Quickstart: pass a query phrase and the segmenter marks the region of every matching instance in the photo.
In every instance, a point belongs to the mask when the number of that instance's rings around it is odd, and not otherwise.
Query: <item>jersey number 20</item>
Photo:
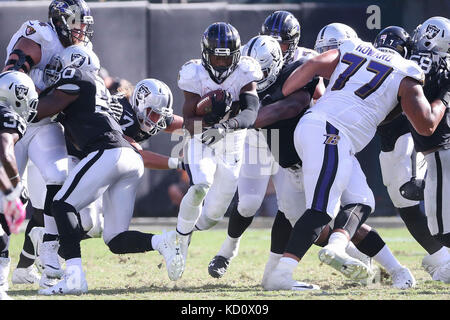
[[[392,72],[392,68],[373,60],[370,60],[366,68],[370,72],[375,73],[375,76],[367,83],[362,86],[354,92],[356,95],[363,99],[367,98],[371,94],[378,89],[390,73]],[[350,78],[366,63],[367,59],[363,57],[356,55],[352,53],[346,53],[343,57],[341,61],[342,62],[349,65],[338,77],[335,82],[331,89],[332,90],[341,90],[345,85]]]

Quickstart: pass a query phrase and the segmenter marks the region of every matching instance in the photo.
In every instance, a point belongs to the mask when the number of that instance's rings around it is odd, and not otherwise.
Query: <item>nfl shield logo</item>
[[[433,25],[428,25],[426,31],[426,36],[428,39],[432,39],[437,36],[440,31],[440,30],[437,26]]]
[[[16,85],[15,88],[15,94],[18,100],[23,100],[27,94],[29,89],[29,88],[23,85]]]

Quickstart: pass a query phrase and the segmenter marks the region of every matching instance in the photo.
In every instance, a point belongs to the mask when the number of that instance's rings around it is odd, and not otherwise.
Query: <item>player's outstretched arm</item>
[[[222,124],[228,129],[242,129],[252,127],[256,119],[258,114],[259,104],[259,100],[256,89],[256,82],[251,82],[242,87],[239,97],[239,101],[241,112],[234,117],[229,119]]]
[[[18,40],[13,49],[11,53],[5,66],[2,71],[14,70],[20,71],[28,74],[32,66],[38,64],[41,59],[41,50],[40,45],[32,40],[23,37]]]
[[[166,132],[171,133],[176,131],[180,132],[180,134],[182,134],[181,131],[177,131],[179,130],[183,128],[183,125],[184,121],[183,117],[177,115],[173,115],[173,119],[169,126],[168,125],[166,129],[163,130]]]
[[[37,108],[37,112],[36,119],[40,120],[47,117],[50,117],[60,112],[77,99],[79,95],[77,94],[69,94],[64,92],[60,90],[54,90],[51,94],[39,99],[39,103]]]
[[[322,54],[310,59],[296,69],[288,78],[283,85],[282,93],[285,97],[289,95],[308,84],[315,76],[320,76],[326,79],[330,79],[331,76],[339,61],[340,53],[338,49],[332,49]]]
[[[308,107],[310,103],[311,98],[309,93],[305,90],[300,90],[296,92],[281,100],[279,100],[264,107],[260,108],[256,119],[254,125],[255,128],[261,128],[266,127],[278,121],[292,118],[300,114],[302,110]]]
[[[185,100],[182,108],[183,112],[183,116],[184,126],[192,136],[196,133],[202,133],[200,132],[194,132],[194,127],[195,122],[202,123],[203,117],[195,115],[195,109],[197,105],[201,98],[198,94],[186,91],[183,91]]]
[[[421,84],[416,80],[406,76],[400,83],[398,95],[400,96],[402,108],[411,123],[419,134],[425,136],[429,136],[433,134],[445,112],[446,107],[441,99],[437,99],[430,104],[424,94]]]
[[[16,132],[8,130],[0,133],[0,161],[6,173],[7,177],[11,182],[12,185],[15,186],[19,183],[20,179],[18,170],[15,156],[14,147],[15,143],[19,140],[19,136]]]

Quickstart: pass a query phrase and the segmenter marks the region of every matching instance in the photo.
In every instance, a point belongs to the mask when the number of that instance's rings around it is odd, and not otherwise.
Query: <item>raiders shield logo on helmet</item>
[[[71,62],[73,62],[72,66],[73,65],[76,69],[77,68],[81,67],[84,63],[86,59],[86,57],[82,55],[77,53],[73,53],[71,56]]]
[[[144,99],[150,94],[150,90],[145,86],[141,86],[138,90],[137,93],[137,97],[139,100]]]
[[[15,94],[18,100],[23,100],[28,93],[29,88],[23,85],[16,85],[15,88]]]
[[[440,31],[440,30],[437,26],[433,25],[428,25],[426,31],[426,36],[428,39],[432,39],[437,36],[437,35]]]

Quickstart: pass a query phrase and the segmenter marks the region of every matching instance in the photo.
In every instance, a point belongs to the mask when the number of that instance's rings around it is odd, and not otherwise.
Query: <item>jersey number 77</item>
[[[370,72],[374,73],[375,75],[370,81],[362,86],[354,92],[356,95],[363,99],[367,98],[371,94],[379,88],[384,81],[393,70],[394,69],[390,67],[373,60],[370,60],[366,68]],[[331,89],[332,91],[336,90],[340,90],[344,87],[347,82],[362,66],[366,64],[367,60],[366,58],[356,55],[352,53],[346,53],[342,58],[341,62],[349,65],[338,77],[335,82]]]

